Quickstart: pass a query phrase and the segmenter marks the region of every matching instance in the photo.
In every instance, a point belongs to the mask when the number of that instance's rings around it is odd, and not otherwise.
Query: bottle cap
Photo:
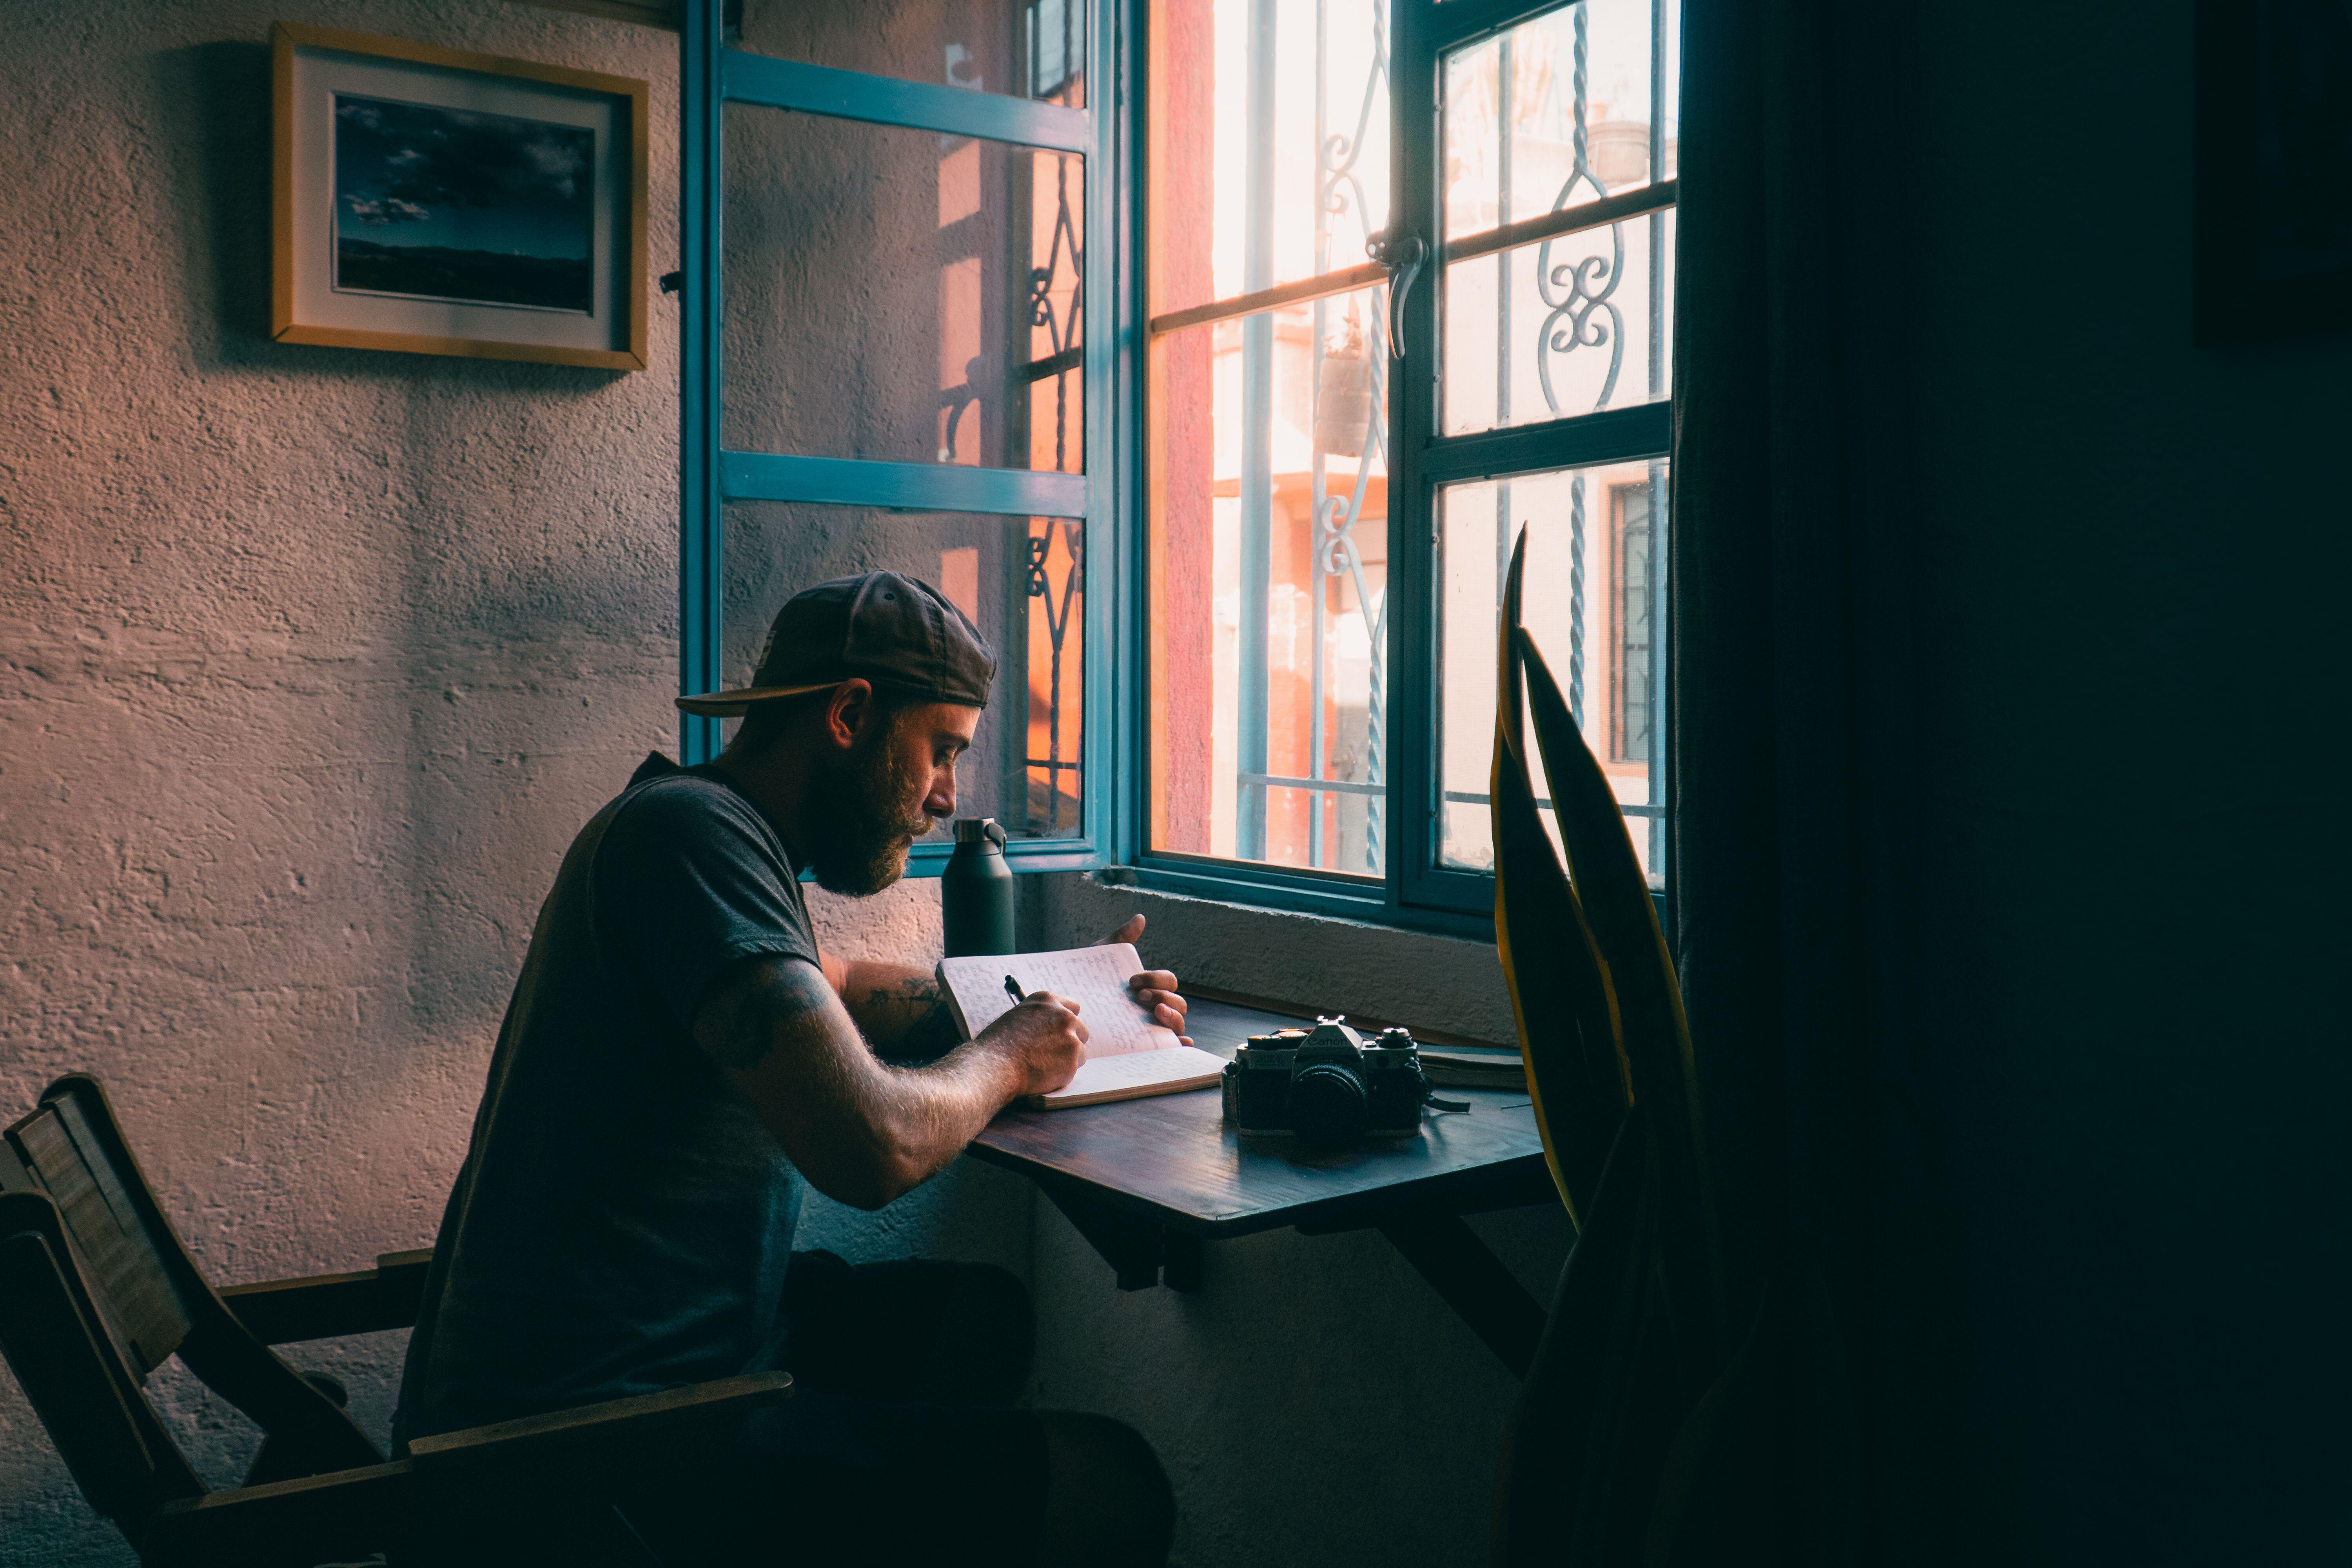
[[[1001,847],[1005,841],[1005,831],[992,818],[957,818],[953,824],[955,841],[959,844],[990,842]]]

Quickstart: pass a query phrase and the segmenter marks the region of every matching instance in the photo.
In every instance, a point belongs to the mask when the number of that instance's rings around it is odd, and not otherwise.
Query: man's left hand
[[[1178,977],[1171,971],[1145,970],[1129,978],[1129,984],[1137,1000],[1150,1010],[1155,1022],[1178,1033],[1181,1044],[1190,1047],[1194,1042],[1182,1034],[1188,1005],[1178,990]],[[1138,912],[1097,945],[1138,942],[1146,927],[1146,917]]]

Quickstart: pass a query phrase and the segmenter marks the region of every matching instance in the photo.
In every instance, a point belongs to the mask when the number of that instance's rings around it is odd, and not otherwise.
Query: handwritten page
[[[1118,943],[1049,952],[944,959],[938,973],[971,1037],[978,1035],[1015,1005],[1003,983],[1010,974],[1026,993],[1046,991],[1077,1003],[1079,1017],[1088,1029],[1088,1059],[1179,1047],[1178,1036],[1155,1021],[1129,988],[1128,980],[1144,968],[1132,943]]]
[[[968,1038],[984,1030],[1016,1005],[1004,982],[1009,974],[1024,993],[1049,992],[1078,1004],[1078,1016],[1087,1029],[1087,1059],[1065,1089],[1027,1100],[1035,1109],[1060,1109],[1212,1087],[1220,1079],[1225,1062],[1210,1053],[1181,1046],[1176,1033],[1157,1023],[1127,984],[1143,967],[1132,944],[1119,943],[1049,952],[943,959],[938,971]]]

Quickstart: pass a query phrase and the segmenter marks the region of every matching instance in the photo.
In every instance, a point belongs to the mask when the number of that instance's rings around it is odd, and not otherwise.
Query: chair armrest
[[[243,1568],[305,1568],[332,1557],[358,1558],[437,1531],[469,1531],[475,1509],[496,1512],[575,1504],[582,1491],[616,1472],[640,1474],[691,1460],[705,1446],[727,1442],[741,1415],[788,1398],[793,1385],[787,1373],[770,1371],[415,1439],[408,1458],[380,1465],[197,1496],[165,1503],[139,1543],[143,1561],[165,1568],[204,1568],[232,1562]]]
[[[640,1468],[660,1454],[703,1440],[723,1441],[731,1437],[734,1424],[751,1412],[780,1403],[791,1394],[793,1382],[788,1373],[772,1370],[413,1439],[407,1452],[422,1477],[451,1479],[493,1471],[504,1477],[519,1470],[575,1469],[612,1459]]]
[[[399,1531],[414,1500],[413,1466],[405,1460],[202,1495],[164,1503],[140,1542],[142,1561],[150,1564],[197,1568],[235,1562],[242,1568],[304,1568],[333,1558],[362,1559],[384,1547]]]
[[[415,1325],[433,1251],[425,1249],[381,1255],[373,1269],[225,1287],[218,1292],[236,1316],[264,1344],[279,1344]]]

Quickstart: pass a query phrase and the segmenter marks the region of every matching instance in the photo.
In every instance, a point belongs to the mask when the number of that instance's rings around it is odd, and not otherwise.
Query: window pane
[[[1158,0],[1153,15],[1150,149],[1154,216],[1150,313],[1158,315],[1365,263],[1364,239],[1388,224],[1390,152],[1388,0],[1325,0],[1314,5],[1260,0]]]
[[[732,684],[749,681],[775,613],[793,594],[819,582],[880,567],[908,574],[938,587],[976,622],[999,659],[994,693],[958,772],[959,815],[993,816],[1015,837],[1073,837],[1082,834],[1084,585],[1084,524],[1076,521],[948,513],[898,513],[877,510],[737,500],[726,505],[724,679]]]
[[[732,449],[900,461],[1083,471],[1081,280],[1084,237],[1084,160],[1072,154],[734,104],[726,110],[722,444]]]
[[[1384,291],[1378,289],[1166,334],[1153,343],[1151,511],[1148,565],[1151,848],[1377,877],[1383,866],[1387,524],[1385,359],[1376,346]]]
[[[1670,393],[1674,212],[1667,211],[1447,267],[1444,300],[1444,368],[1443,432],[1454,435],[1541,421],[1659,400]]]
[[[1440,491],[1440,866],[1491,870],[1493,859],[1488,794],[1495,718],[1497,610],[1511,549],[1521,526],[1529,536],[1522,616],[1627,813],[1633,843],[1654,886],[1662,885],[1663,570],[1665,558],[1665,460],[1659,458],[1446,487]]]
[[[779,4],[774,0],[751,0],[744,7],[740,47],[750,52],[881,76],[1026,97],[1077,107],[1085,107],[1087,0],[891,0],[887,8],[866,5]]]
[[[1646,0],[1582,0],[1444,58],[1444,227],[1450,240],[1637,189],[1675,173],[1674,39],[1654,35],[1653,16],[1675,12]],[[1667,395],[1671,338],[1673,215],[1666,212],[1448,267],[1441,302],[1444,338],[1442,433],[1454,436],[1657,400]]]
[[[1448,240],[1640,187],[1674,174],[1676,144],[1671,37],[1664,50],[1654,50],[1653,0],[1584,0],[1445,56],[1443,69],[1444,149],[1444,226]],[[1663,100],[1664,115],[1652,112]]]

